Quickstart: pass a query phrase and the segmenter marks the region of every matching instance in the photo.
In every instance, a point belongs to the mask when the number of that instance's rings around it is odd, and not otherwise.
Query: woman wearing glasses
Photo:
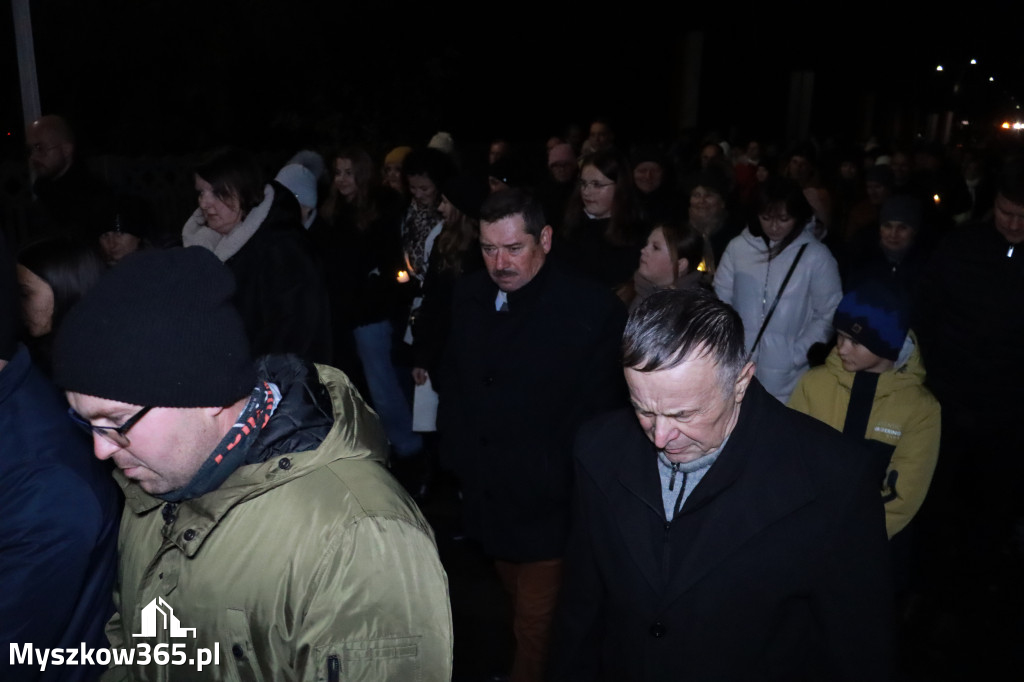
[[[632,174],[627,162],[613,151],[602,151],[585,157],[581,166],[579,185],[569,202],[564,226],[565,260],[580,273],[613,290],[632,277],[639,256],[642,237],[636,234],[637,225],[632,212]]]

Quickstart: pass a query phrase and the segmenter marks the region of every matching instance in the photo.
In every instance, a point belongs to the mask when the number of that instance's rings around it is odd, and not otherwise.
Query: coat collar
[[[666,586],[663,568],[657,559],[662,556],[663,536],[650,532],[652,511],[663,517],[655,448],[637,426],[640,437],[630,449],[632,456],[620,458],[613,478],[639,500],[640,504],[624,505],[615,513],[619,528],[640,571],[656,592],[665,596],[665,604],[689,589],[751,539],[776,522],[813,500],[814,494],[809,474],[800,459],[790,455],[784,443],[765,441],[765,437],[779,432],[770,425],[785,417],[786,408],[779,403],[754,378],[743,401],[738,421],[718,459],[688,499],[673,524],[701,523],[681,565],[673,567]]]
[[[240,504],[341,459],[365,459],[383,463],[387,449],[387,441],[379,422],[361,400],[343,373],[328,367],[318,366],[320,380],[329,391],[333,404],[334,424],[318,449],[304,452],[275,454],[265,461],[240,467],[218,488],[198,498],[185,501],[173,507],[173,518],[164,524],[162,530],[165,540],[174,544],[189,557],[193,556],[213,530],[230,510]],[[127,513],[141,514],[152,513],[165,502],[148,494],[118,471],[114,475],[125,494]],[[271,420],[288,418],[287,402],[283,402]]]
[[[197,208],[187,221],[182,232],[183,246],[202,246],[213,252],[223,263],[236,254],[253,236],[269,215],[275,196],[275,189],[270,183],[264,187],[264,199],[246,215],[242,222],[226,235],[222,235],[206,226],[201,209]]]
[[[910,330],[893,369],[880,374],[875,395],[879,397],[887,396],[910,387],[923,385],[926,376],[925,369],[918,347],[915,333]],[[826,359],[824,367],[834,378],[837,383],[848,391],[852,388],[855,374],[844,369],[837,347],[833,347]]]
[[[633,423],[636,428],[635,445],[627,450],[631,456],[619,458],[618,468],[614,473],[614,481],[639,500],[640,504],[622,505],[615,515],[622,536],[630,550],[629,554],[639,570],[654,590],[660,593],[662,586],[661,568],[656,560],[660,553],[658,546],[662,539],[659,535],[645,531],[651,527],[651,513],[664,518],[664,507],[662,501],[656,449],[633,418]]]
[[[669,600],[686,591],[756,535],[814,499],[813,486],[804,465],[784,443],[771,440],[780,436],[778,429],[772,427],[786,417],[786,408],[776,400],[754,379],[743,402],[738,422],[718,460],[684,506],[680,523],[687,523],[687,515],[703,508],[700,529],[682,564],[673,573],[667,593]]]
[[[542,296],[547,287],[553,269],[549,254],[545,262],[537,273],[526,285],[515,291],[508,293],[509,310],[517,313],[533,306]],[[479,276],[483,279],[482,286],[477,288],[476,297],[484,307],[489,307],[493,310],[498,288],[485,270]]]

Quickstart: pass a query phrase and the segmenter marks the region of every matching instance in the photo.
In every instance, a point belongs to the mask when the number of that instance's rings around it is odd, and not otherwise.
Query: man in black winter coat
[[[733,309],[699,290],[662,291],[648,298],[630,317],[623,344],[625,373],[633,406],[585,424],[576,443],[577,500],[552,655],[552,680],[886,680],[890,671],[891,593],[883,511],[871,458],[828,427],[784,407],[762,388],[745,356],[742,323]]]
[[[110,188],[87,170],[85,162],[78,159],[76,140],[72,129],[61,116],[45,115],[30,124],[26,130],[26,143],[29,160],[35,179],[32,187],[34,198],[29,212],[30,230],[24,237],[25,244],[55,235],[70,235],[90,243],[108,227],[105,223],[106,216],[113,210],[113,198]]]
[[[560,582],[562,557],[567,536],[571,482],[570,450],[579,423],[594,413],[623,403],[625,394],[616,357],[626,313],[612,293],[563,272],[547,260],[553,234],[536,200],[522,190],[510,189],[492,194],[481,207],[480,243],[487,270],[460,279],[454,295],[453,324],[439,387],[441,397],[439,423],[443,461],[456,472],[463,486],[466,530],[496,562],[499,575],[513,599],[517,648],[511,680],[541,680],[546,654],[549,628]]]

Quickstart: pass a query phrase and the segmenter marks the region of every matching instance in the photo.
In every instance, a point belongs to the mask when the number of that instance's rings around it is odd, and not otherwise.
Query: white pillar
[[[29,0],[11,0],[14,27],[15,33],[24,123],[25,127],[40,117],[41,113],[32,28],[29,4]]]

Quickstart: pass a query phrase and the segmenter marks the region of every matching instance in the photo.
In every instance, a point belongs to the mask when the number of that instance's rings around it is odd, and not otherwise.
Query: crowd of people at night
[[[1024,404],[1024,366],[1012,359],[1024,342],[1024,150],[1012,144],[864,143],[851,146],[710,135],[696,143],[632,142],[606,118],[533,142],[495,138],[484,153],[445,132],[407,146],[356,145],[296,150],[275,169],[253,150],[225,147],[205,153],[190,171],[197,202],[174,235],[157,231],[153,205],[91,173],[64,118],[47,114],[25,131],[34,187],[26,232],[0,240],[0,503],[8,523],[0,534],[0,572],[15,588],[0,600],[0,629],[12,652],[6,679],[44,679],[39,652],[65,656],[51,679],[236,679],[367,680],[450,679],[459,666],[449,586],[435,535],[448,532],[487,559],[509,600],[515,655],[493,680],[909,680],[906,652],[915,638],[945,643],[1003,631],[1024,561],[1024,430],[1015,423]],[[181,664],[219,648],[219,663],[204,671],[111,654],[69,665],[67,651],[137,648],[152,605],[190,629]],[[432,527],[429,508],[442,495],[462,513],[457,529]]]

